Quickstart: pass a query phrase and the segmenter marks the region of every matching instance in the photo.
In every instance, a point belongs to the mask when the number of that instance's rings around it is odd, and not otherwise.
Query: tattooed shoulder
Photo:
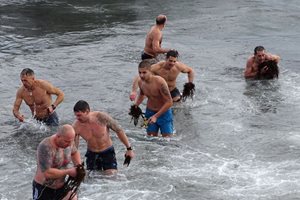
[[[170,95],[170,93],[167,85],[163,83],[161,85],[161,90],[163,95],[168,95],[166,96]]]
[[[118,132],[122,130],[121,128],[116,121],[116,119],[115,121],[112,117],[111,118],[108,114],[99,112],[98,117],[99,123],[105,125],[109,128],[115,131],[116,132]]]

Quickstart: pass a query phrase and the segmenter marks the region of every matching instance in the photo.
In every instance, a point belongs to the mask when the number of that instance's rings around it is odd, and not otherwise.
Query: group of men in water
[[[37,149],[37,170],[33,182],[33,199],[77,199],[77,196],[72,195],[72,191],[66,190],[65,176],[76,177],[78,174],[78,166],[82,163],[78,149],[80,136],[87,142],[86,165],[88,170],[102,170],[108,174],[114,174],[117,170],[117,164],[114,147],[109,133],[109,129],[113,130],[124,145],[126,149],[125,156],[128,164],[134,156],[134,152],[124,131],[116,121],[108,113],[97,111],[91,111],[88,103],[84,100],[80,100],[74,105],[73,109],[76,119],[72,125],[66,124],[60,125],[57,132],[41,141]],[[176,86],[176,79],[180,73],[186,73],[188,79],[185,88],[188,94],[192,94],[195,89],[194,80],[195,73],[193,69],[178,60],[179,53],[173,49],[161,48],[162,38],[162,31],[166,24],[168,18],[164,15],[159,15],[156,19],[156,24],[152,26],[146,37],[144,50],[141,56],[142,61],[138,65],[138,75],[134,79],[131,93],[129,97],[133,104],[132,108],[137,108],[147,96],[147,102],[145,116],[147,123],[147,134],[150,136],[158,136],[159,130],[163,137],[170,137],[173,133],[173,118],[171,108],[174,102],[182,101],[182,94]],[[28,105],[34,118],[39,121],[43,122],[50,126],[58,126],[59,123],[56,109],[64,99],[64,94],[61,90],[45,80],[36,79],[33,69],[25,68],[20,74],[20,78],[22,82],[22,86],[18,89],[13,109],[13,114],[20,122],[24,122],[25,118],[19,111],[22,101]],[[257,46],[254,51],[254,54],[248,59],[244,75],[246,79],[262,77],[270,71],[271,66],[265,63],[267,61],[274,61],[277,67],[280,57],[276,55],[268,54],[262,46]],[[157,55],[166,54],[165,61],[158,61]],[[68,168],[68,164],[72,162],[75,167]],[[56,96],[56,100],[52,102],[52,95]]]

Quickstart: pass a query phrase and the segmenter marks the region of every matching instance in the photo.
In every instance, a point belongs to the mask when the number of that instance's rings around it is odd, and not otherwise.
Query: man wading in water
[[[162,30],[164,29],[167,19],[168,18],[164,15],[160,15],[156,17],[156,25],[152,26],[150,30],[147,34],[145,41],[145,45],[144,50],[142,53],[141,58],[142,60],[156,58],[157,55],[162,53],[166,53],[171,49],[165,49],[161,48],[162,38]]]
[[[47,81],[35,79],[34,70],[26,68],[21,71],[20,78],[23,85],[17,90],[16,97],[14,104],[13,111],[14,116],[21,122],[25,120],[24,116],[19,112],[23,99],[29,107],[32,113],[33,117],[37,120],[45,123],[52,126],[58,126],[59,122],[58,117],[55,111],[56,107],[63,101],[64,97],[64,93],[59,89],[55,87]],[[52,100],[51,95],[56,95],[57,97],[53,103]]]

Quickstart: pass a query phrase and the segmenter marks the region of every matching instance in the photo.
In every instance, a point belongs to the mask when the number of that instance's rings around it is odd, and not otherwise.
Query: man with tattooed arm
[[[141,104],[145,97],[148,98],[147,102],[147,106],[145,116],[148,120],[147,131],[148,136],[158,136],[159,129],[163,137],[170,137],[173,133],[173,118],[172,114],[171,107],[173,103],[169,89],[166,81],[162,77],[155,75],[151,72],[151,64],[149,60],[144,60],[138,65],[139,78],[138,85],[140,89],[140,92],[134,105],[137,107]]]
[[[68,194],[63,198],[65,194],[65,178],[67,175],[73,177],[77,175],[76,167],[75,166],[81,164],[80,154],[74,144],[75,132],[72,126],[67,124],[59,127],[58,132],[51,136],[46,138],[38,145],[37,154],[37,170],[33,182],[33,200],[49,200],[68,199],[70,194]],[[68,167],[72,160],[74,167]],[[77,200],[76,194],[71,200]]]
[[[76,134],[75,141],[77,148],[79,144],[79,140],[80,136],[87,142],[87,151],[85,155],[86,159],[87,170],[93,170],[104,171],[105,174],[111,175],[117,173],[117,163],[114,146],[113,146],[109,131],[111,129],[115,132],[120,140],[126,148],[125,156],[129,162],[127,162],[127,166],[130,161],[130,159],[134,157],[134,153],[132,148],[124,131],[114,119],[106,113],[97,111],[91,111],[88,103],[83,100],[79,100],[75,105],[73,110],[76,117],[76,119],[73,124]]]

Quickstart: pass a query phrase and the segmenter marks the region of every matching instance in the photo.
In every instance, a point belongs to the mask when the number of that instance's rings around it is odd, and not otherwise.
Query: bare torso
[[[147,104],[147,108],[148,108],[154,111],[158,111],[164,105],[167,100],[163,98],[160,90],[162,86],[162,81],[163,81],[162,77],[158,76],[153,76],[150,82],[147,82],[147,83],[141,80],[139,80],[139,85],[141,90],[145,96],[147,96],[148,99]]]
[[[33,114],[38,118],[44,118],[48,116],[49,115],[48,111],[48,107],[50,106],[52,101],[51,96],[51,94],[47,93],[47,91],[43,88],[40,80],[36,80],[36,84],[33,90],[31,91],[28,90],[23,86],[19,89],[21,93],[21,96],[25,102],[30,108]]]
[[[64,184],[65,180],[65,177],[54,179],[46,179],[43,172],[42,168],[46,166],[50,168],[62,169],[66,169],[68,165],[71,161],[71,147],[69,147],[65,149],[53,147],[53,137],[49,137],[49,138],[44,139],[38,148],[37,165],[37,171],[34,180],[38,183],[42,185],[46,185],[48,187],[55,189],[61,188]]]
[[[156,75],[163,77],[166,81],[168,85],[169,90],[171,91],[176,88],[176,80],[181,71],[180,70],[175,63],[175,66],[169,69],[165,68],[164,66],[166,62],[164,61],[162,61],[156,64],[151,67],[151,71]]]
[[[90,121],[86,122],[83,123],[77,120],[75,121],[74,126],[75,132],[81,136],[87,143],[88,149],[91,151],[95,152],[99,152],[104,150],[111,146],[112,146],[112,141],[110,137],[109,132],[108,123],[109,123],[107,115],[103,113],[99,112],[91,112],[89,113],[90,117]]]
[[[162,37],[162,33],[160,29],[158,27],[154,25],[155,26],[152,26],[146,37],[145,42],[144,52],[154,57],[156,57],[158,53],[154,51],[153,43],[159,42],[159,47],[161,47]]]
[[[280,58],[277,56],[268,53],[266,54],[264,59],[259,61],[254,55],[250,56],[247,61],[246,66],[246,70],[245,68],[244,74],[245,78],[254,78],[256,77],[259,70],[258,68],[259,64],[260,64],[266,61],[271,60],[275,60],[278,64],[278,62]]]

